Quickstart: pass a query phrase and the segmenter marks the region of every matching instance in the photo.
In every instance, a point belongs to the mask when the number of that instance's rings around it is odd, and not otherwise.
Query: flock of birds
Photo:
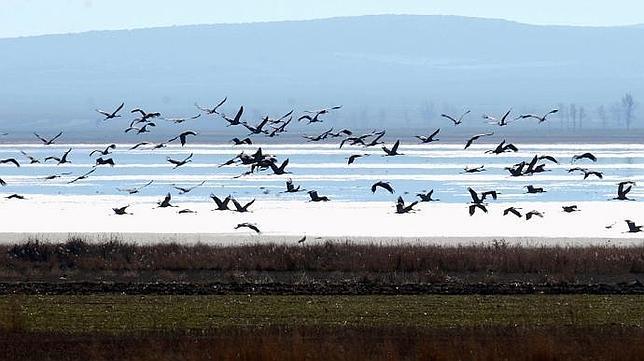
[[[296,118],[293,109],[279,118],[263,117],[256,125],[243,120],[244,106],[240,107],[232,118],[219,110],[228,99],[224,99],[212,107],[203,107],[195,103],[199,113],[191,117],[165,118],[158,112],[148,112],[137,107],[129,112],[137,115],[124,130],[124,133],[149,134],[161,119],[177,125],[193,121],[202,116],[220,117],[228,127],[242,127],[248,132],[241,139],[236,137],[230,141],[235,145],[253,145],[252,136],[276,137],[285,132],[294,119],[307,124],[323,123],[325,115],[342,108],[336,106],[305,112]],[[317,142],[340,137],[339,148],[347,145],[367,148],[380,146],[385,157],[404,156],[399,150],[401,142],[397,140],[389,147],[383,140],[386,130],[376,130],[360,135],[346,128],[336,131],[333,127],[319,134],[303,136],[310,142]],[[275,156],[263,152],[261,148],[250,154],[243,151],[220,165],[220,167],[237,165],[246,166],[248,170],[235,177],[241,177],[268,170],[277,175],[289,174],[288,168],[289,158],[280,162]],[[548,171],[547,162],[559,164],[557,159],[549,155],[535,155],[532,159],[511,165],[505,168],[511,177],[527,176]],[[111,144],[104,148],[91,151],[88,156],[95,157],[95,165],[89,170],[70,179],[67,183],[75,183],[88,178],[101,166],[114,166],[115,162],[109,155],[117,148],[116,144]],[[559,111],[554,109],[542,115],[524,114],[511,118],[511,109],[498,117],[483,114],[483,118],[491,125],[503,127],[515,121],[534,119],[541,123],[546,122],[549,116]],[[488,199],[496,200],[499,193],[495,190],[477,191],[468,187],[471,201],[467,206],[470,217],[478,211],[488,213]],[[164,142],[158,143],[142,141],[128,149],[159,149],[178,141],[183,148],[192,137],[199,136],[197,131],[185,130]],[[220,197],[212,193],[210,197],[216,205],[215,210],[222,211],[248,212],[255,199],[243,204],[232,196]],[[401,195],[395,202],[395,212],[399,214],[414,212],[418,203],[440,201],[433,197],[434,189],[417,193],[417,200],[406,203]],[[319,194],[316,190],[305,190],[288,178],[284,192],[288,193],[307,192],[311,202],[328,202],[331,198]],[[523,213],[520,207],[509,207],[502,211],[504,216],[511,215],[529,220],[535,217],[545,217],[541,211],[533,210]],[[617,184],[616,200],[632,200],[628,195],[635,183],[631,181],[624,181]],[[497,155],[509,152],[518,152],[518,147],[504,140],[495,147],[484,152]],[[591,177],[603,178],[603,172],[577,166],[568,169],[568,173],[582,173],[585,180]],[[104,117],[102,121],[113,121],[121,116],[126,103],[122,103],[112,111],[95,110]],[[45,157],[42,162],[70,163],[71,148],[62,154]],[[470,113],[469,110],[460,115],[441,114],[442,117],[459,127]],[[167,158],[167,162],[175,169],[192,162],[193,153],[181,159]],[[379,189],[394,194],[394,188],[390,182],[378,181],[371,186],[371,192],[375,193]],[[414,136],[423,144],[437,142],[440,128],[426,135]],[[34,132],[35,137],[46,146],[52,145],[63,135],[62,131],[52,137],[45,137]],[[571,163],[590,161],[595,163],[597,159],[591,152],[572,156]],[[493,131],[476,134],[465,141],[465,150],[480,139],[494,135]],[[154,182],[150,181],[136,187],[116,189],[131,195],[137,194]],[[158,203],[159,208],[176,207],[172,202],[172,195],[169,191]],[[185,194],[205,184],[205,181],[190,187],[173,186],[179,194]],[[371,155],[363,152],[349,155],[346,164],[351,165],[359,159]],[[237,225],[234,229],[245,228],[260,233],[259,227],[255,224],[245,222]],[[128,211],[129,205],[112,208],[115,215],[132,215]],[[625,219],[629,232],[641,232],[643,227]],[[485,166],[465,167],[464,173],[476,173],[486,171]],[[540,193],[547,192],[543,188],[528,184],[526,193]],[[11,164],[20,168],[20,163],[16,158],[0,159],[0,164]],[[581,211],[576,205],[562,205],[562,211],[568,213]],[[41,163],[39,159],[20,151],[30,163]],[[71,173],[61,173],[44,177],[48,180],[71,175]],[[9,199],[25,199],[20,194],[13,194],[5,197]],[[178,214],[196,213],[189,209],[178,210]],[[5,186],[6,182],[0,178],[0,185]],[[611,228],[615,223],[605,227]]]

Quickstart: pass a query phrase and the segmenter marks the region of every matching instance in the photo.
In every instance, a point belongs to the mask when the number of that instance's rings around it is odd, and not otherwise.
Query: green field
[[[644,323],[644,296],[557,295],[497,296],[443,296],[437,295],[415,296],[144,296],[108,295],[86,296],[34,296],[17,295],[0,297],[0,328],[36,332],[90,333],[95,332],[118,334],[122,332],[204,330],[230,327],[315,326],[384,327],[392,326],[413,327],[453,327],[560,326],[591,327],[609,325],[617,325],[641,327]]]

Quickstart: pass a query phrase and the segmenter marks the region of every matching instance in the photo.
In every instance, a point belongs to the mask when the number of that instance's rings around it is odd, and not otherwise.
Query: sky
[[[294,20],[348,16],[384,14],[453,15],[490,18],[499,18],[531,24],[553,25],[606,26],[644,24],[644,1],[640,0],[424,0],[319,0],[313,1],[295,0],[92,0],[0,0],[0,38],[89,31],[94,30],[111,30],[180,25]]]

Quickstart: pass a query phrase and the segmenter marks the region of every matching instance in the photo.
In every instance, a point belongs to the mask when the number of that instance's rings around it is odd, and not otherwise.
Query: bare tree
[[[577,110],[577,106],[573,103],[574,104],[570,104],[570,109],[569,111],[572,122],[572,129],[574,130],[576,127]]]
[[[622,110],[623,108],[623,114],[624,120],[626,124],[626,129],[630,129],[631,124],[633,120],[634,112],[636,105],[634,100],[630,92],[624,95],[621,100]]]
[[[607,125],[608,116],[607,115],[604,105],[600,105],[596,110],[597,116],[600,120],[602,125],[602,128],[605,129]]]
[[[583,122],[586,115],[586,112],[584,107],[582,106],[579,107],[578,115],[578,119],[579,129],[582,129],[583,127]]]

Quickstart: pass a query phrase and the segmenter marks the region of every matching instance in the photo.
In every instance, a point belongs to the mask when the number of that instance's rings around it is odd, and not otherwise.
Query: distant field
[[[518,296],[140,296],[113,295],[89,296],[34,296],[0,296],[0,347],[6,359],[21,360],[309,360],[569,360],[642,360],[644,356],[644,329],[644,296],[544,295]]]
[[[257,296],[148,296],[101,295],[97,296],[0,296],[0,329],[33,332],[87,333],[96,332],[116,334],[156,331],[171,332],[193,330],[204,331],[232,327],[309,327],[313,326],[446,328],[463,327],[520,327],[554,326],[595,327],[617,325],[628,327],[642,327],[644,323],[644,296],[552,295],[506,296]]]

